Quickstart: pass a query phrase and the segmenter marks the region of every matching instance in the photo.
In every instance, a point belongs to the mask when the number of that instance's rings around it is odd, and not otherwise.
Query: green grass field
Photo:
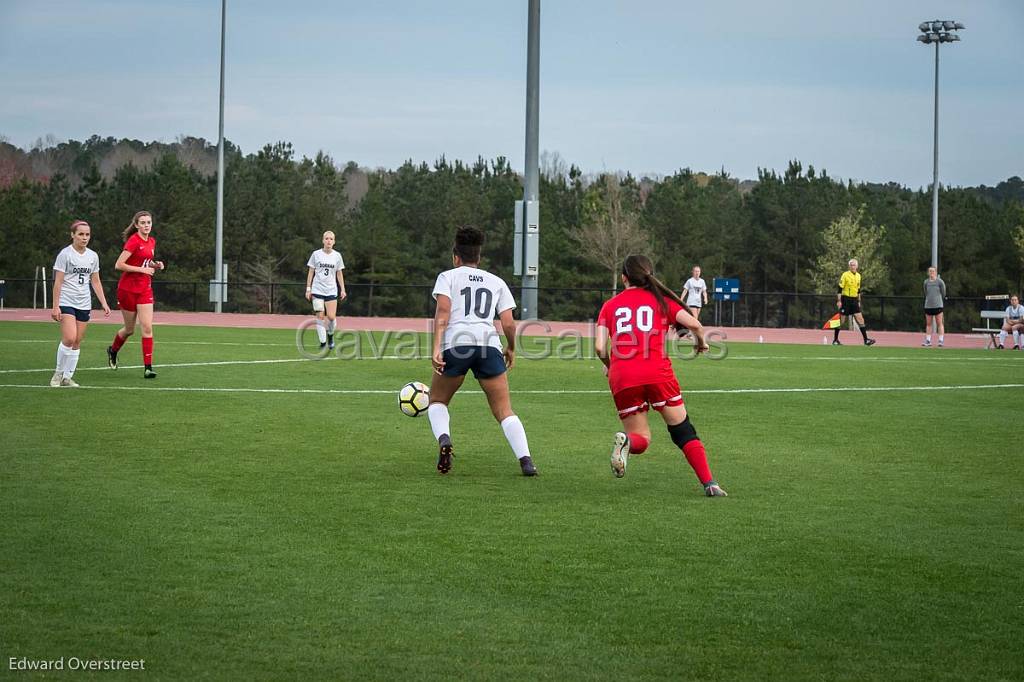
[[[510,375],[514,406],[526,426],[540,477],[526,480],[472,380],[451,404],[456,466],[446,478],[435,473],[436,451],[427,420],[401,416],[394,394],[406,380],[430,381],[427,360],[297,361],[293,331],[159,327],[156,350],[159,379],[144,382],[140,369],[100,370],[112,326],[92,325],[73,389],[48,389],[57,338],[56,324],[0,323],[0,677],[9,676],[9,658],[145,659],[145,675],[160,679],[699,679],[991,680],[1024,678],[1024,414],[1024,354],[953,350],[732,344],[727,360],[676,362],[689,409],[727,498],[707,499],[658,419],[649,453],[631,459],[625,479],[612,477],[607,456],[618,422],[598,363],[588,360],[522,360]],[[122,351],[122,365],[138,365],[139,345],[135,338]]]

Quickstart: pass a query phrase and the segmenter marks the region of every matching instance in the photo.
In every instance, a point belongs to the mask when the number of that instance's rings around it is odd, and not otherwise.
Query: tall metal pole
[[[527,79],[526,98],[526,130],[524,184],[524,207],[530,202],[537,202],[539,193],[539,56],[540,48],[539,44],[540,0],[529,0],[528,11]],[[522,279],[522,319],[537,319],[538,277],[536,272],[530,273],[528,268],[524,267]],[[533,242],[533,248],[539,247],[539,239]],[[533,254],[533,259],[537,258],[539,254]]]
[[[933,175],[932,229],[931,267],[938,268],[938,212],[939,192],[938,169],[938,124],[939,102],[939,42],[935,41],[935,73],[934,106]]]
[[[224,289],[223,278],[223,206],[224,184],[224,113],[225,91],[225,40],[226,18],[226,0],[222,0],[222,11],[220,57],[219,135],[218,148],[217,197],[216,213],[215,262],[214,280],[217,284],[216,288],[217,292],[214,311],[221,314]]]

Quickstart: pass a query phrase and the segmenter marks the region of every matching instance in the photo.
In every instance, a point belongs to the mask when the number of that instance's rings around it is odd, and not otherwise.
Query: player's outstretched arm
[[[506,366],[510,370],[513,366],[516,347],[516,325],[513,317],[512,308],[499,313],[499,320],[504,334],[506,338],[505,348],[503,352]]]
[[[433,329],[433,340],[431,361],[436,374],[442,375],[445,365],[440,347],[444,334],[449,322],[451,311],[451,300],[447,295],[441,294],[437,294],[436,299],[436,305]]]
[[[336,276],[338,284],[339,295],[338,299],[340,303],[347,298],[347,293],[344,280],[343,270],[339,268],[336,272]]]
[[[59,306],[60,294],[62,289],[65,273],[60,270],[53,270],[54,280],[52,294],[52,303],[51,316],[56,322],[61,322],[61,312]]]
[[[691,332],[694,338],[694,347],[698,353],[707,351],[709,348],[704,336],[704,329],[700,322],[690,313],[683,307],[676,315],[676,323],[683,326]]]
[[[132,255],[131,252],[123,250],[115,263],[115,270],[126,272],[135,272],[152,276],[156,270],[152,267],[144,267],[129,265],[127,262],[128,258]]]
[[[91,281],[92,287],[100,303],[105,316],[109,317],[111,311],[109,307],[105,296],[105,292],[98,272],[93,272],[91,276]]]
[[[602,325],[598,325],[595,330],[594,345],[594,352],[607,369],[610,365],[609,348],[609,333],[608,328]]]

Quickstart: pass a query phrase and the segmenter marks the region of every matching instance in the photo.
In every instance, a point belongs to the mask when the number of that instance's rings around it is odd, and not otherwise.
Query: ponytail
[[[685,304],[674,291],[664,285],[653,273],[653,265],[648,257],[641,255],[630,255],[624,261],[622,273],[630,284],[644,289],[652,293],[655,297],[663,314],[667,316],[669,311],[665,298],[671,299],[683,308],[689,310]]]

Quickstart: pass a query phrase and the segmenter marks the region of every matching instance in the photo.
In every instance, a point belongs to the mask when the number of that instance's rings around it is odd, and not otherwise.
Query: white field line
[[[895,386],[764,388],[719,389],[700,389],[684,391],[684,395],[705,394],[757,394],[843,392],[904,392],[1024,388],[1024,383],[1004,384],[952,385],[930,386]],[[187,387],[137,386],[80,386],[81,389],[93,390],[234,393],[298,394],[365,395],[396,395],[395,389],[298,389],[276,388]],[[555,389],[551,390],[511,390],[514,394],[535,395],[573,395],[608,394],[608,389]],[[46,384],[0,384],[0,389],[54,389]],[[459,393],[472,394],[482,394],[481,390],[464,390]]]
[[[965,358],[923,359],[888,357],[839,358],[833,357],[752,356],[742,357],[734,356],[726,359],[730,361],[811,361],[844,362],[934,363],[951,364],[962,362],[988,362],[993,367],[1024,367],[1024,363],[1017,364],[1015,360],[1008,363],[999,363],[1000,358]],[[308,357],[253,360],[233,360],[180,363],[161,363],[156,367],[173,368],[242,365],[277,364],[314,361]],[[406,360],[425,361],[430,357],[426,355],[411,358],[406,356],[390,355],[376,356],[370,355],[365,357],[345,358],[345,362],[356,360],[360,361],[375,360]],[[0,374],[47,372],[55,371],[53,367],[34,368],[0,369]],[[562,361],[577,361],[596,362],[597,358],[534,358],[522,353],[516,359],[531,361],[537,360],[558,359]],[[94,367],[80,367],[75,371],[95,371],[110,370],[105,365]],[[140,369],[143,365],[120,365],[119,369]],[[315,361],[336,361],[338,357],[328,356]]]
[[[156,368],[217,366],[232,365],[277,364],[285,363],[308,362],[313,361],[305,358],[289,358],[285,359],[245,360],[197,362],[193,363],[177,363],[157,364]],[[0,374],[43,372],[54,372],[54,367],[41,369],[37,368],[27,369],[6,369],[0,370]],[[75,372],[88,371],[114,371],[106,366],[99,366],[95,367],[78,367]],[[141,369],[144,365],[119,365],[119,369]],[[334,358],[324,358],[324,360],[334,360]]]
[[[1009,360],[1011,363],[1016,355],[983,357],[940,357],[922,358],[887,356],[864,357],[820,356],[741,356],[731,355],[727,358],[731,361],[798,361],[859,362],[926,363],[994,362]],[[250,347],[295,347],[295,343],[258,343],[236,342],[184,341],[168,341],[160,340],[160,345],[205,346]],[[417,358],[392,355],[374,355],[375,349],[371,343],[366,341],[370,353],[364,357],[346,359],[368,360],[429,359],[428,351],[424,349],[422,356]],[[54,338],[46,339],[0,339],[0,343],[27,344],[54,344]],[[535,354],[542,353],[542,349],[534,350],[520,349],[517,359],[532,361],[550,359],[549,357],[534,357]],[[586,357],[574,358],[557,358],[572,361],[596,361],[597,357]],[[185,364],[162,366],[190,366]],[[689,347],[682,347],[681,350],[689,351]]]

